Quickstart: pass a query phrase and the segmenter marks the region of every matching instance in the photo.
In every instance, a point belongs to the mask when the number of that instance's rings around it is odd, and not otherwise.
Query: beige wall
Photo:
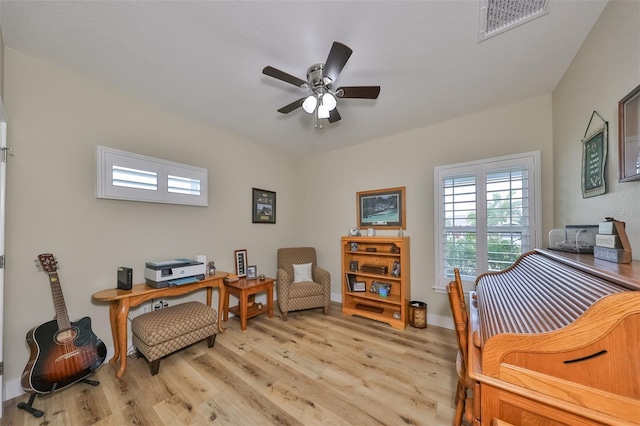
[[[299,238],[291,225],[298,214],[291,157],[270,151],[202,124],[151,106],[75,73],[68,72],[7,48],[5,57],[6,99],[9,143],[16,151],[9,159],[7,170],[7,205],[4,346],[6,398],[20,394],[19,377],[29,357],[25,336],[28,330],[53,318],[54,308],[46,274],[37,271],[33,260],[39,253],[52,252],[59,260],[61,282],[71,320],[91,316],[94,332],[106,342],[111,356],[112,346],[107,306],[91,303],[91,295],[99,290],[115,287],[117,266],[133,266],[135,282],[143,282],[144,261],[203,255],[215,261],[220,270],[234,271],[233,250],[247,248],[249,262],[258,266],[258,271],[275,277],[275,252],[278,247],[291,244]],[[209,172],[209,207],[196,207],[95,199],[95,150],[97,144],[206,168]],[[251,224],[251,187],[277,191],[277,225]]]
[[[640,259],[640,182],[618,183],[618,101],[640,83],[640,2],[628,1],[610,1],[552,95],[553,119],[555,194],[554,227],[563,227],[568,224],[594,224],[610,216],[626,222],[631,246],[635,248],[634,259]],[[581,190],[581,142],[591,115],[595,109],[609,124],[609,136],[607,170],[606,176],[607,194],[583,200]],[[596,116],[591,130],[603,123]]]
[[[428,324],[450,325],[450,317],[447,294],[436,293],[432,288],[434,284],[434,197],[433,168],[437,166],[537,150],[542,152],[543,216],[543,235],[547,233],[552,225],[553,184],[551,122],[551,97],[545,96],[501,108],[481,112],[454,120],[317,156],[304,160],[304,189],[298,199],[305,210],[302,214],[308,221],[305,230],[306,239],[315,242],[320,258],[332,275],[332,291],[336,300],[340,297],[340,237],[346,234],[349,228],[356,226],[356,192],[361,191],[401,186],[406,186],[407,208],[406,214],[407,228],[405,235],[411,237],[411,297],[428,303]],[[386,231],[391,235],[397,235],[397,231]]]

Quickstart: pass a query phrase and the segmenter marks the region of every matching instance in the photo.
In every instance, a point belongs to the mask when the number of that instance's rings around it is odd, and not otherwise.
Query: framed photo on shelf
[[[246,248],[241,250],[234,250],[235,260],[235,272],[238,277],[247,277],[247,252]]]
[[[391,284],[382,282],[374,281],[373,281],[371,285],[370,292],[374,293],[379,294],[381,288],[385,288],[387,290],[387,294],[391,294]]]
[[[356,292],[365,292],[366,290],[366,282],[362,281],[354,281],[353,284],[353,291]]]
[[[357,204],[358,228],[387,229],[406,229],[406,217],[405,208],[406,204],[405,187],[399,187],[368,191],[357,192]]]
[[[358,261],[352,260],[349,264],[349,270],[353,272],[357,272],[358,270]]]
[[[350,251],[358,251],[358,243],[352,242],[350,244]]]
[[[276,193],[271,191],[256,188],[252,188],[252,223],[267,223],[276,224]]]
[[[246,279],[257,279],[258,275],[257,274],[257,266],[255,265],[249,265],[251,266],[247,266],[246,277]]]
[[[394,260],[392,268],[391,273],[392,276],[399,277],[400,275],[400,262]]]

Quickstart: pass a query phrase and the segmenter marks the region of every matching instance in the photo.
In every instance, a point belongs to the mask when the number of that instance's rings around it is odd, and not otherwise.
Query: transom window
[[[204,206],[208,206],[207,187],[208,170],[200,168],[104,147],[97,146],[97,198],[117,199],[124,200]]]

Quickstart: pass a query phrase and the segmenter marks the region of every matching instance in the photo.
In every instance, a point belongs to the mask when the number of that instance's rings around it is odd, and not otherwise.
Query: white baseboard
[[[12,399],[21,395],[25,393],[21,385],[21,380],[19,377],[18,379],[7,381],[5,383],[5,387],[4,391],[5,401]]]

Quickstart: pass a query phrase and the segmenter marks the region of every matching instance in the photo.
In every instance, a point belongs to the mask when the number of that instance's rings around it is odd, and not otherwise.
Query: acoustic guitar
[[[29,393],[50,393],[82,380],[96,371],[106,358],[106,345],[91,331],[91,318],[85,317],[75,322],[70,323],[57,271],[57,264],[52,254],[41,254],[37,257],[43,270],[48,274],[53,296],[56,314],[55,319],[34,328],[27,333],[26,340],[30,349],[30,358],[22,374],[21,383],[24,390]]]

